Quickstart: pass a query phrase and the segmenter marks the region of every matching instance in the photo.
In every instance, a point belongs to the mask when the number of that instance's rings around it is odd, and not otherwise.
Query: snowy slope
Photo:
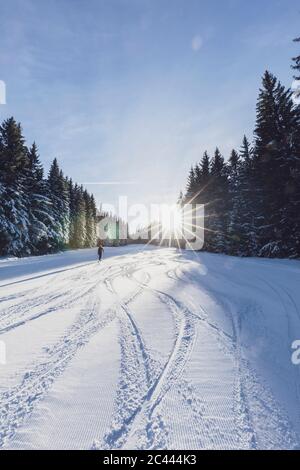
[[[291,343],[300,338],[300,264],[296,261],[241,259],[203,253],[180,252],[174,249],[131,247],[107,248],[102,264],[95,263],[95,250],[78,250],[60,254],[20,260],[0,260],[0,340],[6,344],[7,363],[0,366],[0,443],[3,448],[48,449],[135,448],[139,449],[166,448],[204,449],[300,448],[300,367],[291,363]]]

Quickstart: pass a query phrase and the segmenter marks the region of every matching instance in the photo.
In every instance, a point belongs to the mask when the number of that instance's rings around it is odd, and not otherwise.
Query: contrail
[[[133,182],[127,181],[129,182],[119,181],[100,181],[98,182],[83,182],[80,184],[87,185],[134,185],[138,184],[137,182]]]

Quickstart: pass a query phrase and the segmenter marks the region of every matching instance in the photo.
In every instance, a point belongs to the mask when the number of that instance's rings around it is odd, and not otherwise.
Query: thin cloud
[[[199,35],[195,35],[192,40],[191,45],[193,51],[196,52],[197,52],[202,48],[203,44],[203,40],[201,36]]]

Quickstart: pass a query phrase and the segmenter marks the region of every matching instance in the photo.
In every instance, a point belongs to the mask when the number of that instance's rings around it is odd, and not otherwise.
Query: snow
[[[205,253],[181,252],[172,248],[158,248],[133,245],[119,248],[106,248],[103,262],[97,263],[95,249],[77,250],[51,255],[21,259],[7,258],[0,261],[0,339],[6,346],[7,363],[0,366],[0,446],[7,449],[177,449],[300,449],[300,366],[292,364],[293,342],[300,339],[300,265],[298,261],[279,260],[243,259]]]

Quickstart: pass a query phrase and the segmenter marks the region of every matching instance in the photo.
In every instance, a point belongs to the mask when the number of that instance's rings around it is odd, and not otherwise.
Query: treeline
[[[286,257],[295,258],[300,257],[300,106],[294,102],[292,91],[284,87],[273,74],[267,71],[264,75],[257,103],[257,111],[253,142],[251,144],[245,136],[239,150],[232,150],[229,160],[225,161],[218,148],[210,159],[206,151],[200,163],[193,166],[189,174],[186,194],[180,197],[182,204],[192,201],[196,203],[205,205],[205,251],[242,256]],[[295,59],[295,68],[300,71],[300,57]]]
[[[0,195],[1,199],[0,212],[0,256],[11,255],[19,256],[44,254],[53,252],[67,247],[76,248],[91,247],[96,245],[96,207],[94,197],[83,188],[64,175],[55,158],[52,164],[48,176],[44,177],[44,172],[35,142],[29,149],[26,145],[21,126],[12,117],[3,122],[0,128]]]

